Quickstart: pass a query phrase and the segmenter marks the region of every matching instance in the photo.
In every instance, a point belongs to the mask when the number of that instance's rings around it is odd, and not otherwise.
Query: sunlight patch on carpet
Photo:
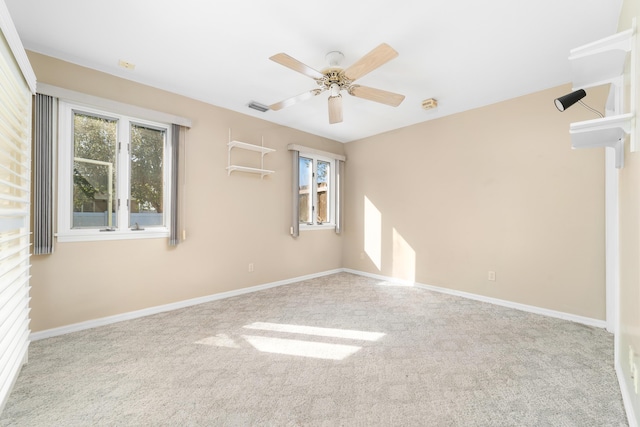
[[[359,351],[362,347],[356,346],[316,342],[268,337],[256,336],[248,336],[246,335],[242,337],[256,349],[261,352],[306,357],[319,359],[336,360],[343,360]]]
[[[219,347],[234,348],[241,348],[232,338],[225,334],[218,334],[218,335],[210,337],[205,338],[201,340],[195,342],[195,344],[199,344]]]
[[[282,324],[263,322],[256,322],[244,326],[244,328],[251,329],[300,334],[325,337],[343,338],[348,339],[370,341],[376,341],[385,336],[385,333],[342,329],[306,326],[302,325]]]

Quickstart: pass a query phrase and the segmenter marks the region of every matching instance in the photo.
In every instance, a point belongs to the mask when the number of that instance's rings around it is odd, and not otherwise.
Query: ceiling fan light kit
[[[329,62],[329,67],[320,72],[306,65],[284,53],[279,53],[270,57],[271,60],[314,79],[320,88],[312,90],[270,105],[269,108],[276,111],[317,95],[325,91],[329,91],[328,105],[329,109],[329,124],[343,122],[341,91],[345,91],[353,96],[396,107],[405,99],[404,95],[364,86],[352,84],[356,79],[360,78],[398,56],[397,52],[387,44],[382,43],[344,70],[340,65],[344,57],[342,53],[338,51],[329,52],[324,58]]]

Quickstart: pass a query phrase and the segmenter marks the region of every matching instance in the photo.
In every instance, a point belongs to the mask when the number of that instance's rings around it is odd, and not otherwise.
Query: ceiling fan
[[[301,101],[306,100],[325,91],[329,91],[328,106],[330,124],[343,122],[341,91],[345,90],[350,95],[396,107],[404,100],[405,96],[399,94],[365,86],[353,84],[356,79],[360,78],[398,56],[398,52],[385,43],[382,43],[346,69],[340,68],[340,63],[344,56],[340,51],[329,52],[326,56],[329,62],[329,67],[320,71],[315,70],[292,57],[284,53],[279,53],[270,57],[271,60],[314,79],[320,87],[271,105],[268,108],[276,111]]]

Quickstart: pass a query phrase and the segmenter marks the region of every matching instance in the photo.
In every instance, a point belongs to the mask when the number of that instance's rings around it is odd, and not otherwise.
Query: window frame
[[[336,225],[336,208],[337,204],[336,177],[336,169],[338,164],[335,158],[334,158],[311,152],[299,151],[299,159],[305,158],[312,160],[312,170],[313,176],[311,190],[312,210],[315,214],[318,203],[317,181],[316,177],[318,161],[327,162],[330,166],[330,170],[327,189],[328,194],[327,199],[329,221],[321,223],[317,223],[317,215],[312,215],[312,223],[299,222],[299,231],[310,230],[335,229]],[[299,204],[299,195],[297,202]]]
[[[172,162],[170,146],[172,138],[172,124],[144,119],[115,111],[98,108],[86,104],[59,99],[58,178],[58,193],[57,202],[58,206],[57,231],[56,235],[58,242],[95,241],[133,239],[166,238],[170,235],[170,209],[166,209],[171,203],[171,175]],[[120,146],[116,153],[117,158],[116,193],[116,226],[113,231],[100,231],[107,228],[72,228],[73,202],[73,159],[74,155],[73,120],[75,112],[106,118],[118,120],[117,129],[117,142]],[[163,226],[146,226],[142,229],[136,230],[130,226],[131,154],[129,148],[132,124],[164,130],[165,134],[163,155]]]

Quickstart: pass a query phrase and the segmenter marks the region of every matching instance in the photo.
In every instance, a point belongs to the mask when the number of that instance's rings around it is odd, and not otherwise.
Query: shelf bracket
[[[620,139],[614,144],[613,148],[615,151],[615,167],[619,169],[624,167],[624,139]]]

